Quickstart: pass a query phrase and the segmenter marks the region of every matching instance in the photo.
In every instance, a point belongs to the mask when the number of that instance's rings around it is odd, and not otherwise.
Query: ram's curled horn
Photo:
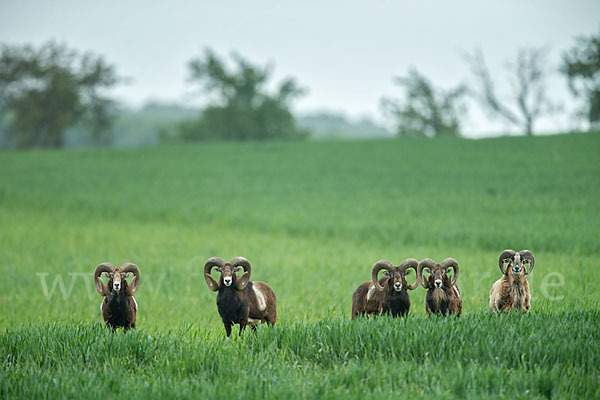
[[[378,291],[385,291],[384,287],[379,284],[378,278],[378,274],[381,269],[384,269],[390,272],[393,272],[394,265],[390,262],[386,260],[381,260],[377,262],[373,265],[372,272],[372,282],[375,287]]]
[[[106,296],[107,292],[106,286],[100,278],[101,272],[111,272],[115,269],[114,265],[108,262],[100,263],[96,268],[94,272],[94,282],[96,289],[101,296]]]
[[[528,250],[522,250],[518,253],[520,253],[521,258],[523,261],[523,263],[529,262],[530,266],[528,270],[525,274],[525,275],[529,275],[533,269],[535,261],[534,256],[532,252]]]
[[[120,271],[125,273],[132,272],[134,277],[131,281],[130,285],[127,286],[126,294],[129,296],[133,296],[136,292],[139,286],[140,282],[140,271],[139,267],[135,264],[131,263],[125,263],[120,267]]]
[[[422,286],[426,289],[428,288],[426,284],[425,280],[423,277],[423,269],[427,267],[431,269],[432,268],[436,265],[434,261],[429,258],[428,258],[421,260],[418,264],[417,271],[418,279],[419,279]]]
[[[215,291],[219,291],[219,283],[211,276],[211,272],[213,267],[222,267],[225,265],[225,261],[218,257],[212,257],[207,260],[204,266],[204,276],[206,283],[210,290]]]
[[[240,291],[244,290],[248,284],[250,280],[251,270],[251,266],[250,261],[243,257],[235,257],[230,263],[233,269],[239,266],[243,267],[245,272],[238,278],[236,278],[236,290]]]
[[[413,258],[408,258],[401,263],[399,267],[405,270],[405,271],[410,268],[412,268],[415,270],[416,278],[415,282],[412,285],[408,285],[407,288],[409,290],[413,290],[417,288],[420,282],[420,278],[418,272],[418,260],[417,260]]]
[[[502,273],[505,275],[507,274],[507,269],[506,271],[503,267],[504,261],[507,259],[512,259],[516,252],[514,250],[508,249],[502,252],[499,257],[499,267]]]
[[[454,274],[451,282],[451,286],[455,286],[458,277],[459,271],[459,265],[457,261],[455,259],[451,258],[447,258],[441,262],[440,265],[445,268],[449,267],[453,268]]]

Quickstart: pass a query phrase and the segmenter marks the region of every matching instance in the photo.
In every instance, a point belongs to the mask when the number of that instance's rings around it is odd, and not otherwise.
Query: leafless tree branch
[[[512,91],[512,99],[514,106],[508,106],[508,100],[502,100],[497,93],[481,49],[476,49],[472,55],[465,52],[464,56],[477,82],[478,89],[476,95],[480,103],[491,115],[498,116],[511,124],[523,129],[528,136],[533,134],[535,121],[545,114],[551,113],[554,108],[546,94],[546,71],[545,66],[546,62],[547,48],[527,48],[519,49],[514,62],[508,64],[509,80]]]

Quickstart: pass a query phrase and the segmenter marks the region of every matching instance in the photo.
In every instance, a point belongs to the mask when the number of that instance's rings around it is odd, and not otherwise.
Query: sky
[[[472,79],[463,54],[481,48],[500,92],[508,96],[509,90],[505,67],[520,47],[548,47],[548,92],[554,101],[561,104],[564,111],[540,121],[539,130],[551,132],[569,129],[573,123],[571,116],[576,104],[568,91],[565,80],[557,71],[562,52],[572,46],[575,36],[597,34],[600,30],[600,1],[511,0],[395,1],[388,0],[352,1],[187,1],[147,1],[135,0],[94,2],[81,0],[0,0],[0,43],[41,45],[52,38],[78,50],[98,53],[116,65],[118,74],[130,78],[129,82],[114,89],[111,94],[128,105],[140,106],[150,99],[194,104],[193,88],[187,81],[187,62],[208,47],[224,57],[235,51],[257,65],[273,65],[273,84],[288,76],[294,77],[308,92],[294,104],[294,110],[301,113],[325,110],[344,113],[351,118],[370,117],[381,123],[389,123],[381,111],[381,97],[402,97],[402,89],[394,83],[394,77],[406,75],[410,67],[415,67],[438,87],[447,89]],[[478,137],[510,131],[509,125],[490,119],[471,100],[464,129],[467,136]]]

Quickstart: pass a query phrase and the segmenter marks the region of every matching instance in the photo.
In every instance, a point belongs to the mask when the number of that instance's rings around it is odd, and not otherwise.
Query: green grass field
[[[600,134],[473,140],[392,140],[353,142],[221,143],[139,149],[0,152],[0,397],[5,398],[146,398],[150,397],[197,398],[316,398],[469,397],[596,398],[600,396],[600,302],[598,273],[600,250]],[[459,286],[464,297],[463,318],[427,318],[424,308],[425,289],[410,291],[412,306],[409,317],[350,321],[351,295],[359,284],[369,279],[372,264],[381,258],[397,263],[408,257],[441,259],[452,256],[460,262]],[[211,255],[229,259],[241,255],[253,262],[252,279],[269,282],[278,296],[278,322],[273,329],[263,327],[226,342],[214,298],[202,279],[202,264]],[[99,308],[101,298],[93,288],[92,271],[99,262],[137,262],[142,272],[137,329],[114,334],[103,326]],[[533,250],[537,263],[530,277],[533,299],[529,314],[491,315],[488,309],[488,291],[500,274],[496,258],[504,248]]]

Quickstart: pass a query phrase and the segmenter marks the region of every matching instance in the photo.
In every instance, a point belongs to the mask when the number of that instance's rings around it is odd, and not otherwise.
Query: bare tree
[[[550,114],[556,110],[556,106],[548,99],[546,92],[546,80],[547,72],[546,68],[547,48],[523,48],[518,50],[514,61],[507,64],[511,94],[502,100],[497,92],[492,78],[488,69],[481,49],[476,49],[473,55],[466,53],[465,57],[477,82],[478,89],[475,94],[484,109],[492,116],[496,116],[522,129],[528,135],[533,135],[535,122],[544,115]]]

